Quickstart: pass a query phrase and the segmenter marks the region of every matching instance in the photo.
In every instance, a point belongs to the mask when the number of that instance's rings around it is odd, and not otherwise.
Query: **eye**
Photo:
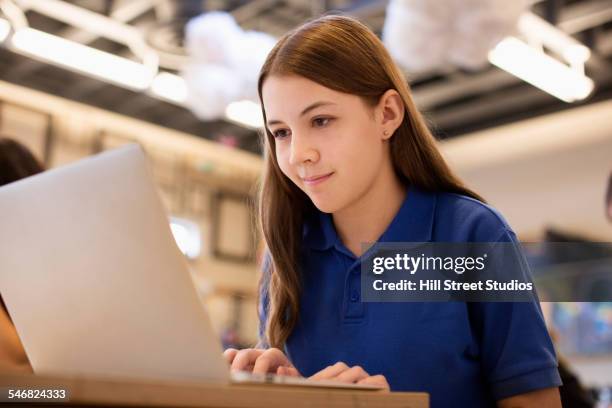
[[[286,129],[279,129],[274,131],[273,130],[272,135],[277,139],[282,139],[288,136],[289,134],[288,130]]]
[[[323,127],[327,125],[332,119],[333,118],[325,117],[317,117],[312,120],[313,125],[316,127]]]

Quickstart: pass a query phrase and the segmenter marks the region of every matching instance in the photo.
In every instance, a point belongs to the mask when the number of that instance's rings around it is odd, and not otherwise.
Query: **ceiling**
[[[549,0],[534,2],[531,10],[589,47],[593,53],[585,68],[586,72],[596,83],[596,90],[587,100],[573,104],[567,104],[493,66],[473,72],[453,68],[416,75],[407,75],[417,103],[427,118],[436,136],[441,139],[455,137],[477,130],[612,98],[612,0]],[[308,19],[327,11],[338,10],[358,18],[380,34],[384,20],[387,1],[373,0],[338,0],[316,1],[294,0],[261,0],[251,1],[229,0],[76,0],[67,3],[107,16],[142,32],[148,43],[161,52],[161,64],[175,69],[184,57],[181,31],[187,18],[203,11],[216,10],[230,11],[243,28],[267,32],[278,37]],[[214,140],[227,141],[229,136],[241,149],[259,153],[258,135],[255,131],[224,120],[202,121],[185,108],[159,100],[146,94],[132,91],[23,56],[0,46],[0,80],[25,86]],[[31,27],[127,57],[131,56],[130,50],[124,45],[76,28],[34,10],[26,10],[25,14]]]

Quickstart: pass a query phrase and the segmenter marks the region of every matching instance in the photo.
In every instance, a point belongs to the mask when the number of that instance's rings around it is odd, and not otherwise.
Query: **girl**
[[[517,406],[560,407],[557,388],[560,384],[555,354],[537,303],[475,303],[451,302],[361,303],[360,298],[360,265],[364,242],[517,242],[517,238],[502,216],[454,176],[444,161],[427,126],[415,106],[403,76],[376,35],[354,19],[341,16],[325,16],[306,24],[285,35],[271,51],[260,73],[258,89],[265,120],[265,173],[260,196],[259,216],[267,248],[260,288],[260,322],[261,348],[224,352],[232,368],[358,383],[376,383],[393,390],[430,392],[431,407],[452,407]]]

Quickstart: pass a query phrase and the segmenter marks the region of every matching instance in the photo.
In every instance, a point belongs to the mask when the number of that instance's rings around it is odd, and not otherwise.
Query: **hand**
[[[233,371],[250,371],[261,374],[270,373],[281,375],[300,376],[298,371],[289,360],[282,351],[276,348],[264,349],[246,349],[238,350],[230,348],[222,353]]]
[[[362,367],[358,366],[349,367],[349,366],[342,362],[337,362],[336,364],[329,366],[313,375],[308,379],[319,380],[331,380],[348,383],[365,384],[369,384],[383,386],[383,390],[390,391],[390,387],[386,379],[383,375],[378,375],[370,376]]]

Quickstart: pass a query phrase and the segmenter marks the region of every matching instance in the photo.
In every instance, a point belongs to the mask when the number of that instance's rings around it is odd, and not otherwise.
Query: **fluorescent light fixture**
[[[252,128],[260,128],[264,126],[262,113],[260,105],[250,100],[241,100],[243,101],[231,102],[226,108],[225,112],[227,119]]]
[[[180,105],[184,104],[187,98],[187,87],[184,79],[177,75],[166,72],[161,72],[155,76],[151,85],[151,92],[161,98]]]
[[[202,243],[201,239],[200,228],[196,223],[182,218],[170,217],[170,224],[171,230],[178,247],[185,256],[190,259],[195,259],[200,255]]]
[[[498,44],[489,54],[489,61],[500,68],[568,103],[584,99],[594,90],[594,82],[582,73],[531,47],[519,39],[512,37],[507,37]]]
[[[136,90],[143,90],[149,87],[153,78],[153,73],[151,69],[140,63],[124,58],[53,35],[37,30],[29,28],[24,28],[16,31],[12,37],[11,43],[15,49],[33,57],[105,80]]]
[[[572,37],[533,13],[529,12],[521,15],[518,24],[519,31],[525,35],[529,40],[538,42],[542,44],[559,55],[570,64],[584,64],[590,57],[591,53],[590,49],[576,40]]]
[[[4,41],[8,35],[10,31],[11,27],[9,22],[7,20],[0,18],[0,42]]]

